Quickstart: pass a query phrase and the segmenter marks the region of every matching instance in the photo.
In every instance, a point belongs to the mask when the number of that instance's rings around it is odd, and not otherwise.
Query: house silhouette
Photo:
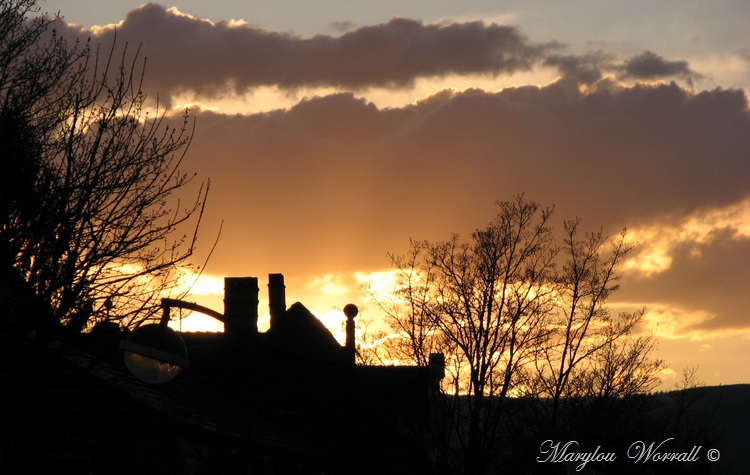
[[[437,357],[430,366],[360,366],[355,364],[353,306],[348,306],[347,341],[341,346],[329,331],[301,302],[286,306],[282,274],[269,275],[270,329],[258,332],[258,279],[254,277],[225,278],[225,312],[210,312],[225,323],[225,333],[181,333],[191,365],[180,376],[165,384],[149,384],[134,377],[125,366],[119,344],[126,336],[114,325],[100,324],[91,333],[14,339],[17,366],[3,371],[6,381],[20,375],[34,381],[32,390],[15,384],[3,414],[5,429],[18,443],[0,453],[0,469],[38,468],[41,472],[67,467],[65,473],[307,473],[311,474],[426,473],[429,466],[430,408],[444,369]],[[192,304],[166,299],[165,308]],[[40,445],[38,433],[43,432],[47,443]]]

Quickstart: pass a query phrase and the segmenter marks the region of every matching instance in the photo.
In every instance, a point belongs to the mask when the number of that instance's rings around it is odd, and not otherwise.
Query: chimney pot
[[[284,274],[276,273],[278,274],[269,274],[269,281],[268,285],[269,291],[270,331],[272,330],[280,324],[282,316],[286,312]]]
[[[227,323],[225,323],[225,333],[236,333],[237,330],[244,329],[251,333],[257,333],[258,307],[258,278],[254,277],[227,277],[224,279],[225,285],[224,310],[224,317]]]

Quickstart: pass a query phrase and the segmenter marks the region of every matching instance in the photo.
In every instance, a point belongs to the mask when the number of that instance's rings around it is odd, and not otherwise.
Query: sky
[[[615,236],[623,227],[639,246],[623,268],[622,288],[609,302],[614,310],[647,307],[643,331],[654,331],[659,340],[658,355],[669,363],[662,387],[674,385],[684,368],[699,366],[698,376],[708,384],[749,383],[750,379],[750,79],[750,3],[743,0],[707,2],[691,1],[384,1],[179,1],[163,5],[125,1],[92,3],[80,0],[42,2],[43,11],[62,13],[61,34],[124,47],[146,59],[145,91],[176,117],[188,106],[197,128],[184,167],[212,184],[202,228],[198,261],[207,254],[221,226],[219,241],[189,299],[222,311],[223,276],[258,276],[264,290],[269,272],[286,275],[287,303],[301,301],[331,327],[339,328],[345,303],[359,304],[362,317],[378,322],[379,316],[360,288],[365,281],[388,286],[389,253],[406,253],[410,239],[443,240],[455,232],[465,236],[490,222],[497,211],[496,202],[519,194],[556,208],[555,220],[581,217],[584,228]]]

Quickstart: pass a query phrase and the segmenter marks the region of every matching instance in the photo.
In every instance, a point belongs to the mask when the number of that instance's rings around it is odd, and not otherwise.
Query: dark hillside
[[[718,436],[712,446],[721,452],[721,458],[715,465],[716,470],[711,472],[712,474],[743,475],[750,473],[750,384],[737,384],[739,385],[719,386],[701,388],[705,394],[705,402],[698,404],[707,412],[713,408],[717,400],[719,404],[714,419],[711,424]]]

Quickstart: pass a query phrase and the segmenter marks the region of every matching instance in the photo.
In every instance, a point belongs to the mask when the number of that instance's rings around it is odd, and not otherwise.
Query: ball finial
[[[352,304],[347,304],[343,309],[344,314],[345,314],[348,319],[352,319],[356,317],[358,313],[358,308],[356,305]]]

